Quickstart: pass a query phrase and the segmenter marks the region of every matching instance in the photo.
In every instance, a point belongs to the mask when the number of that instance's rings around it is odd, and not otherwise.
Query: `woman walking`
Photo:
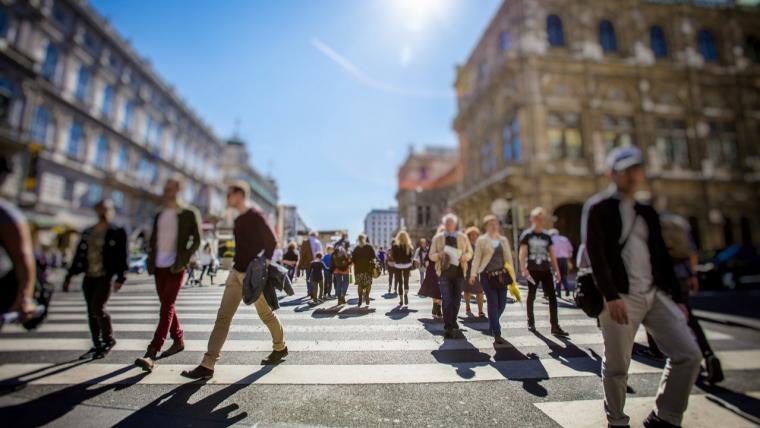
[[[433,298],[432,317],[438,319],[442,318],[441,296],[438,284],[438,276],[436,272],[435,263],[431,263],[428,252],[426,259],[426,272],[424,278],[421,282],[421,286],[418,295],[420,296]],[[436,233],[442,233],[444,229],[442,225]]]
[[[312,287],[310,279],[308,275],[309,270],[311,263],[314,259],[314,254],[309,240],[305,238],[301,244],[296,277],[300,277],[301,273],[306,273],[306,277],[307,289],[306,299],[310,299],[312,292]]]
[[[491,214],[482,219],[486,233],[477,240],[475,244],[474,257],[469,278],[470,285],[479,282],[486,295],[488,304],[488,316],[490,333],[494,336],[494,344],[500,344],[506,343],[501,334],[500,318],[506,308],[507,289],[512,280],[504,265],[512,262],[512,255],[509,240],[499,233],[499,224],[497,218]]]
[[[368,245],[366,235],[360,234],[357,241],[357,245],[352,254],[352,262],[354,266],[354,273],[359,295],[358,302],[358,307],[360,307],[364,301],[368,309],[370,302],[370,294],[373,277],[373,270],[376,257],[375,252],[371,245]]]
[[[215,262],[212,249],[210,243],[206,242],[199,254],[198,261],[201,267],[201,272],[198,279],[198,287],[202,286],[202,281],[205,273],[211,278],[211,285],[213,285],[213,277],[211,272],[214,266],[214,262]]]
[[[478,318],[484,318],[485,314],[483,313],[484,295],[483,288],[476,278],[476,282],[467,281],[463,287],[466,314],[469,318],[473,316],[470,305],[471,301],[471,296],[475,294],[478,310]],[[468,228],[465,233],[474,249],[477,240],[481,234],[477,227],[473,226]],[[468,272],[468,277],[470,277],[473,270],[473,262],[472,260],[467,264]]]
[[[428,258],[429,248],[427,244],[427,240],[423,238],[418,241],[418,245],[415,251],[414,258],[413,258],[415,266],[419,270],[420,281],[421,285],[424,281],[426,272],[428,264]]]
[[[400,299],[399,306],[408,305],[408,299],[409,279],[412,268],[412,259],[414,251],[409,234],[405,231],[400,231],[395,238],[395,243],[391,249],[395,265],[396,275],[397,290]]]
[[[388,275],[388,294],[390,294],[392,289],[394,289],[395,269],[395,263],[393,259],[393,251],[387,251],[385,260],[386,268]],[[395,244],[395,240],[392,240],[390,249],[392,249]],[[395,293],[398,294],[398,290],[395,286]]]
[[[298,266],[299,258],[298,252],[296,250],[298,245],[294,242],[290,242],[287,247],[285,254],[283,256],[282,263],[288,270],[288,276],[292,283],[294,278],[297,266]]]

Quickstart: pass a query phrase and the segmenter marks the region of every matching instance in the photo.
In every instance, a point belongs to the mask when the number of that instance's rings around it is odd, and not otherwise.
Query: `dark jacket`
[[[352,253],[352,262],[354,265],[355,274],[365,273],[372,274],[376,257],[373,247],[368,244],[361,246],[357,246]]]
[[[115,276],[117,282],[122,283],[126,282],[126,273],[128,270],[128,245],[126,232],[122,227],[111,224],[108,224],[105,236],[103,249],[102,253],[104,269],[109,280]],[[88,246],[88,239],[93,230],[93,226],[83,231],[79,242],[71,265],[66,276],[66,281],[70,280],[73,276],[87,272],[88,266],[87,256]]]
[[[184,271],[188,265],[192,256],[196,252],[200,245],[201,241],[201,234],[200,230],[201,224],[199,211],[194,207],[181,205],[176,208],[178,219],[178,227],[175,263],[170,268],[173,273],[178,273]],[[148,272],[153,275],[155,271],[155,264],[157,240],[157,225],[161,210],[154,217],[148,249]]]
[[[621,201],[609,190],[590,198],[584,209],[586,219],[585,228],[585,244],[596,284],[606,301],[618,300],[620,293],[627,294],[629,289],[629,280],[622,257],[622,248],[619,242],[622,237],[622,221],[619,209]],[[673,263],[662,236],[658,213],[649,205],[636,202],[634,207],[636,214],[644,220],[648,228],[648,242],[654,285],[670,294],[675,302],[682,303],[685,299],[674,274]]]
[[[400,264],[407,264],[412,263],[413,252],[407,252],[405,247],[397,244],[394,244],[391,249],[390,253],[392,257],[393,262]]]

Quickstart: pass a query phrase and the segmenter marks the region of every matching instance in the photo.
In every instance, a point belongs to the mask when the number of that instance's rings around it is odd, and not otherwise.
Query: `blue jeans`
[[[496,278],[491,278],[486,274],[480,274],[479,280],[487,300],[487,309],[489,324],[489,329],[494,336],[501,336],[501,332],[500,319],[506,307],[507,295],[507,284],[496,284]]]
[[[348,282],[349,274],[333,274],[332,279],[333,277],[333,282],[335,287],[336,295],[339,297],[345,297],[348,289]]]
[[[465,280],[463,276],[458,276],[454,278],[444,277],[439,278],[438,284],[442,300],[442,308],[444,324],[444,329],[449,330],[458,328],[457,319],[461,303],[461,296],[464,283]]]
[[[324,294],[326,295],[330,295],[332,291],[333,285],[333,274],[329,269],[325,269],[323,273],[324,273],[324,290],[325,290]]]

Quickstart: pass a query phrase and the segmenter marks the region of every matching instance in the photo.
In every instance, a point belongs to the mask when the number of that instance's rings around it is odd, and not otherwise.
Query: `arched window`
[[[31,136],[34,141],[39,143],[46,144],[48,127],[50,120],[50,113],[44,106],[38,106],[35,110],[33,115],[31,129]]]
[[[103,96],[101,109],[103,116],[110,116],[112,108],[113,101],[114,95],[114,89],[112,85],[106,85],[103,91]]]
[[[129,170],[129,152],[128,148],[124,145],[122,145],[119,150],[117,162],[117,167],[119,171],[125,172]]]
[[[698,47],[699,51],[703,58],[707,62],[718,62],[718,55],[715,38],[712,32],[708,30],[701,30],[698,34]]]
[[[71,123],[71,126],[69,136],[69,141],[67,151],[68,156],[74,159],[79,159],[80,155],[80,149],[83,137],[82,128],[80,124],[76,121]]]
[[[653,53],[656,58],[664,58],[668,56],[668,50],[667,43],[663,29],[659,26],[652,26],[650,29],[650,47]]]
[[[95,160],[95,165],[100,168],[105,169],[108,167],[108,161],[109,151],[108,142],[105,135],[101,135],[97,142]]]
[[[608,20],[602,20],[599,25],[599,42],[601,46],[604,53],[611,53],[618,51],[615,30],[613,24]]]
[[[46,53],[44,61],[41,70],[41,74],[46,80],[53,81],[55,78],[58,65],[59,57],[59,52],[57,47],[53,44],[49,43],[46,49]]]
[[[562,21],[557,15],[552,14],[547,17],[547,31],[548,39],[550,46],[564,46],[565,42],[563,26]]]
[[[511,43],[510,37],[508,32],[506,31],[502,31],[499,36],[499,48],[501,52],[506,52],[510,49]]]
[[[82,65],[79,69],[77,85],[75,93],[76,97],[82,102],[86,102],[89,95],[90,82],[91,76],[89,69]]]

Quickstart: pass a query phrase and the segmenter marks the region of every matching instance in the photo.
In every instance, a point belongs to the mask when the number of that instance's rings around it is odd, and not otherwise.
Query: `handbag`
[[[379,278],[381,274],[381,270],[379,265],[379,261],[378,260],[374,260],[376,261],[373,261],[372,274],[373,278],[375,279]]]

